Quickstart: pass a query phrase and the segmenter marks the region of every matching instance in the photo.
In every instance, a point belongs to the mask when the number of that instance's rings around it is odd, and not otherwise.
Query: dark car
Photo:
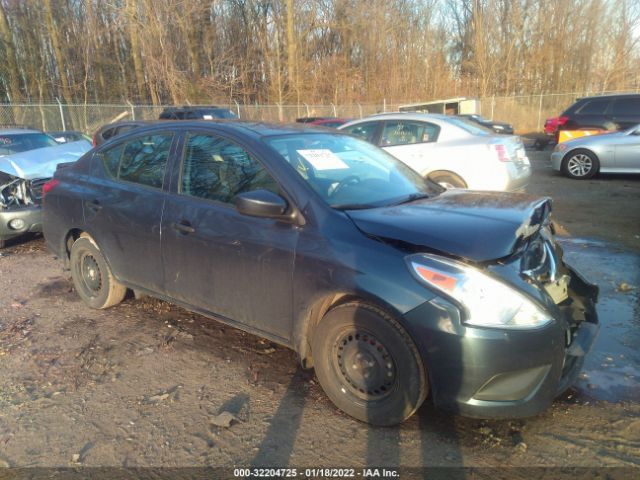
[[[579,130],[583,129],[618,130],[625,130],[640,123],[640,94],[618,94],[588,97],[579,99],[558,117],[546,119],[544,130],[548,135],[558,136],[558,130]]]
[[[334,117],[303,117],[295,119],[297,123],[304,123],[310,125],[319,126],[323,126],[329,128],[336,128],[348,122],[350,119],[346,119]]]
[[[92,140],[90,137],[78,131],[55,131],[51,132],[47,132],[48,135],[54,138],[55,141],[59,143],[68,143],[85,140],[91,142]]]
[[[562,261],[562,250],[553,239],[549,199],[512,194],[446,190],[426,180],[377,147],[350,136],[303,127],[237,123],[169,122],[135,130],[86,154],[76,165],[58,171],[46,188],[44,230],[48,247],[70,267],[75,289],[89,307],[106,308],[122,302],[128,289],[162,298],[296,350],[304,367],[314,367],[323,389],[340,409],[361,420],[380,425],[397,424],[412,415],[429,395],[436,406],[477,417],[513,417],[537,414],[574,381],[598,330],[596,310],[597,289]]]
[[[325,118],[323,119],[318,119],[308,123],[308,125],[318,126],[322,126],[328,128],[336,128],[348,122],[348,119],[336,118]]]
[[[138,121],[122,121],[105,124],[96,131],[93,137],[93,147],[99,146],[108,140],[112,138],[138,128],[144,126],[154,123],[154,121],[147,121],[142,120]]]
[[[513,126],[507,123],[502,122],[498,122],[491,120],[486,119],[480,115],[476,114],[463,114],[458,116],[462,118],[475,123],[491,130],[495,133],[499,134],[503,134],[512,135],[514,132]]]
[[[216,106],[184,106],[180,107],[167,107],[160,114],[159,119],[168,120],[193,120],[202,119],[206,120],[219,119],[238,119],[238,116],[233,112],[227,108]]]

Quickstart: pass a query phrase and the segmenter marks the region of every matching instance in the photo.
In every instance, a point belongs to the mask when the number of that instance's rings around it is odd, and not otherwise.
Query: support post
[[[58,104],[59,108],[60,118],[61,116],[62,127],[63,131],[66,131],[66,125],[65,121],[63,108],[61,103],[58,97],[56,97],[56,100]]]

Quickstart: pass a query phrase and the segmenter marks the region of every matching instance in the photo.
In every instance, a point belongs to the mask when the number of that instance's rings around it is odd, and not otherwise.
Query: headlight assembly
[[[456,261],[429,254],[416,254],[406,258],[409,268],[419,281],[438,290],[455,301],[465,309],[464,323],[470,325],[495,328],[518,329],[529,329],[541,327],[551,322],[552,318],[527,297],[511,287],[475,268]]]

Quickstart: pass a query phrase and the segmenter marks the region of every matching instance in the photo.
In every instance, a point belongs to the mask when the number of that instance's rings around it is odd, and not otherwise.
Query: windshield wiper
[[[431,197],[431,195],[424,193],[414,193],[404,197],[399,201],[390,204],[390,206],[393,206],[412,202],[420,199],[429,198]]]

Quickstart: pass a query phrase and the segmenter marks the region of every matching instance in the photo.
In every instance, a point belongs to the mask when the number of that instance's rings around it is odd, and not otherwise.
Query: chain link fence
[[[49,103],[47,104],[0,104],[0,124],[14,124],[27,125],[47,131],[76,130],[91,134],[104,124],[120,120],[146,120],[157,119],[165,106],[122,104],[75,104]],[[511,123],[518,133],[540,132],[546,118],[556,116],[580,97],[594,95],[596,92],[576,92],[559,94],[538,94],[532,95],[480,98],[480,114],[487,118]],[[378,103],[339,105],[317,105],[309,104],[289,105],[231,104],[226,106],[243,120],[278,122],[292,122],[301,117],[335,117],[351,119],[365,117],[376,113],[398,111],[399,103],[390,104]],[[619,92],[597,92],[599,94]],[[416,103],[407,101],[403,104]]]

